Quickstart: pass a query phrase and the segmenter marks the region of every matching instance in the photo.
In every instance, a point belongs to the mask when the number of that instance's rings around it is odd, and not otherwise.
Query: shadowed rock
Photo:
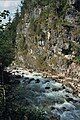
[[[48,86],[46,86],[45,89],[50,89],[50,87]]]
[[[15,78],[22,78],[21,75],[15,75]]]
[[[41,81],[38,79],[36,79],[35,82],[38,83]]]
[[[28,82],[28,84],[32,81],[36,80],[34,78],[30,78]]]

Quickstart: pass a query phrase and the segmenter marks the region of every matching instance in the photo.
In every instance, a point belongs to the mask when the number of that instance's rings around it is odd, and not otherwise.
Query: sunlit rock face
[[[62,13],[57,13],[56,9],[56,5],[53,7],[51,3],[43,6],[37,5],[33,6],[29,11],[26,7],[25,10],[25,12],[23,16],[18,24],[17,29],[16,44],[17,47],[16,52],[16,63],[17,63],[21,66],[28,67],[26,68],[31,68],[39,70],[49,70],[53,72],[62,72],[66,71],[73,61],[74,62],[75,62],[75,58],[79,55],[79,37],[80,39],[79,30],[80,29],[79,22],[79,13],[75,8],[72,4],[77,3],[74,1],[66,2],[65,0],[65,4],[58,2],[60,3],[55,3],[58,7],[62,7],[61,12]]]

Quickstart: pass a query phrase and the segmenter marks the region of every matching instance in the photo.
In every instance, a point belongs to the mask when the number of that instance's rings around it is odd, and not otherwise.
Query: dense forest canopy
[[[13,59],[14,61],[15,48],[15,44],[16,30],[18,19],[19,15],[18,14],[18,10],[15,14],[15,16],[12,22],[11,23],[11,19],[9,15],[11,13],[7,10],[4,10],[4,11],[0,13],[0,64],[2,64],[3,68],[6,66],[8,66],[12,61]],[[3,24],[3,19],[7,19],[5,18],[9,17],[9,21],[5,24]]]

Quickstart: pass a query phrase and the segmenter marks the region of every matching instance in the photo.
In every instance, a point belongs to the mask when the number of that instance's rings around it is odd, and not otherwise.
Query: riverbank
[[[9,95],[8,102],[10,103],[11,101],[11,105],[9,109],[13,109],[17,111],[17,114],[20,110],[20,115],[23,113],[24,114],[22,118],[19,119],[22,120],[23,117],[24,119],[25,120],[45,120],[65,120],[71,119],[70,120],[73,118],[73,120],[80,120],[80,98],[76,95],[74,95],[74,91],[72,88],[65,85],[59,82],[58,83],[58,78],[56,78],[56,76],[52,78],[51,76],[44,76],[43,73],[33,72],[35,71],[28,69],[30,70],[25,70],[21,68],[18,68],[14,69],[8,69],[8,71],[12,74],[13,78],[11,82],[12,84],[12,89],[11,87],[12,92]],[[39,118],[39,116],[36,115],[40,115],[41,118]],[[17,116],[20,117],[22,117],[21,116]],[[32,119],[31,117],[32,115]]]
[[[57,82],[62,83],[62,84],[67,86],[73,89],[73,94],[76,96],[80,97],[80,80],[79,75],[78,73],[78,77],[70,76],[72,75],[69,76],[70,73],[67,73],[67,71],[62,73],[53,72],[49,71],[45,71],[37,70],[38,71],[31,69],[24,68],[14,67],[15,66],[8,68],[7,71],[11,72],[13,74],[17,75],[26,76],[28,73],[30,77],[31,75],[32,77],[32,73],[36,75],[37,76],[38,75],[39,77],[39,75],[43,77],[44,78],[49,78],[54,80],[54,78]]]
[[[39,73],[30,69],[23,70],[25,69],[21,68],[16,67],[18,68],[16,68],[8,68],[7,71],[11,76],[10,75],[10,80],[6,85],[5,89],[6,91],[5,108],[3,113],[2,114],[4,117],[13,120],[14,120],[15,117],[15,120],[54,120],[68,120],[70,117],[70,120],[73,118],[73,120],[80,120],[80,98],[76,95],[78,94],[74,94],[74,92],[73,88],[70,87],[63,84],[62,84],[61,80],[59,83],[58,80],[63,78],[60,76],[53,76],[42,73],[39,72]],[[7,109],[7,113],[6,111]],[[2,118],[1,120],[3,120]]]

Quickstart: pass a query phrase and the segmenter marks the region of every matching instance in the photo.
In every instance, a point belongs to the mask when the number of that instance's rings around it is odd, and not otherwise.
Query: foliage
[[[80,64],[80,55],[78,56],[75,57],[76,62]]]
[[[18,21],[19,15],[18,16],[18,11],[17,11],[14,19],[12,23],[11,23],[9,18],[9,22],[4,25],[3,25],[1,20],[0,31],[0,63],[2,63],[3,67],[7,66],[11,63],[14,58],[15,50],[14,52],[15,45],[16,31],[16,29]],[[4,18],[5,20],[8,15],[9,17],[9,11],[5,10],[0,14],[0,16],[3,21]]]
[[[26,114],[29,120],[44,120],[45,119],[44,112],[42,109],[38,108],[28,108],[26,112]]]
[[[9,16],[10,12],[7,10],[2,11],[4,12],[0,12],[0,25],[2,21],[2,20],[7,18]]]
[[[0,62],[2,62],[3,66],[8,66],[11,62],[14,56],[13,55],[13,50],[11,41],[9,39],[7,34],[5,33],[7,32],[2,32],[4,31],[0,32],[0,59],[1,61]]]
[[[47,116],[46,118],[45,113],[43,109],[41,108],[27,107],[21,107],[17,110],[16,114],[17,112],[16,116],[18,113],[18,119],[23,120],[25,119],[23,118],[26,118],[30,120],[47,120]]]

